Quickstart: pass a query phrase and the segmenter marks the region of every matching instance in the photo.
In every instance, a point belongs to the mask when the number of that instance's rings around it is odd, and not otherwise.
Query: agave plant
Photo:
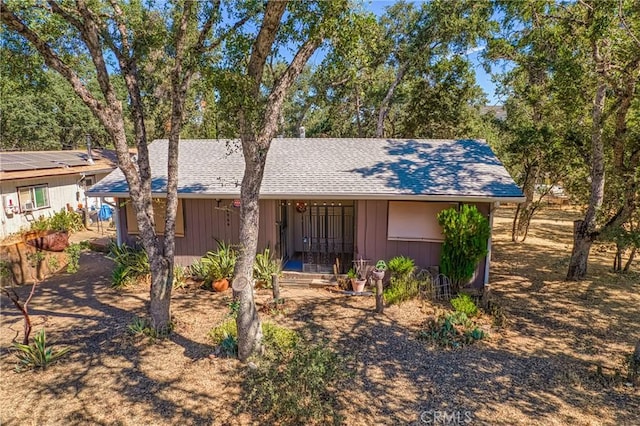
[[[20,371],[31,368],[40,368],[45,369],[51,364],[55,362],[69,352],[70,348],[64,348],[57,350],[47,346],[45,329],[41,329],[34,337],[34,344],[28,345],[14,343],[14,346],[17,350],[16,355],[19,360],[19,366],[16,370]]]
[[[270,285],[273,274],[279,275],[281,271],[281,261],[272,258],[269,247],[266,247],[263,252],[256,255],[253,272],[254,279],[255,279],[264,283],[268,286]]]

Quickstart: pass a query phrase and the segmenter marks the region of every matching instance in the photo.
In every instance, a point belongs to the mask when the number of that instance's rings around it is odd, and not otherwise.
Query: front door
[[[349,267],[353,258],[354,248],[354,203],[349,201],[313,201],[307,203],[306,207],[300,216],[303,241],[303,270],[310,272],[333,272],[333,265],[337,262],[340,266],[338,273],[344,273]]]

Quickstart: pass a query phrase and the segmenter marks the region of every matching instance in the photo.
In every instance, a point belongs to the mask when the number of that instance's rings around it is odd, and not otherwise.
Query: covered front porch
[[[355,202],[351,200],[280,200],[277,215],[277,240],[276,249],[278,256],[283,260],[283,270],[313,273],[333,273],[336,264],[338,273],[346,273],[351,266],[355,251]]]

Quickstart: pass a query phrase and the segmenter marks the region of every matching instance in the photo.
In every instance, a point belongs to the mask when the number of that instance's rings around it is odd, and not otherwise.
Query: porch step
[[[312,280],[317,279],[322,280],[326,280],[330,281],[335,279],[333,273],[310,273],[290,271],[283,271],[281,281],[288,280]]]
[[[318,278],[302,278],[294,279],[286,278],[282,278],[278,281],[280,285],[285,287],[308,288],[324,288],[324,287],[336,285],[337,283],[336,281]]]

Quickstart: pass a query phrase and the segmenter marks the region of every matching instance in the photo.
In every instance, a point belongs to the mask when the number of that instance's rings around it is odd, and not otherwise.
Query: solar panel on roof
[[[76,152],[42,152],[26,153],[0,153],[0,171],[34,170],[87,165],[87,154]]]

